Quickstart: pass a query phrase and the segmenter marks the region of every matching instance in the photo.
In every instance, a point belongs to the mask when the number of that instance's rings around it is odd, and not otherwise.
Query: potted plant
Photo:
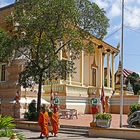
[[[112,118],[111,114],[109,113],[99,113],[97,114],[96,115],[96,126],[105,128],[110,127],[111,122]]]

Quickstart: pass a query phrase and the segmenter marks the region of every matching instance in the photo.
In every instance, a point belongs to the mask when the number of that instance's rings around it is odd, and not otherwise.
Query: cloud
[[[112,6],[108,13],[108,15],[110,18],[114,18],[120,16],[121,15],[121,11],[120,0],[115,0],[117,1],[112,2]]]
[[[140,15],[139,17],[140,9],[140,0],[125,0],[124,7],[125,5],[125,17],[124,16],[125,22],[125,24],[130,25],[128,26],[136,27],[140,26]],[[120,0],[90,0],[93,2],[97,3],[100,8],[104,8],[106,12],[106,14],[110,20],[110,21],[113,20],[117,20],[118,17],[121,17],[121,7],[122,1]],[[132,18],[133,16],[133,20],[132,22]],[[126,10],[126,9],[130,9],[128,10]],[[119,18],[118,20],[120,20]]]
[[[109,4],[109,0],[92,0],[92,2],[95,2],[100,8],[104,8],[104,9],[108,8]]]
[[[124,18],[125,16],[124,20],[126,25],[133,27],[140,27],[140,14],[139,16],[140,11],[140,7],[129,7],[125,10],[125,14]]]

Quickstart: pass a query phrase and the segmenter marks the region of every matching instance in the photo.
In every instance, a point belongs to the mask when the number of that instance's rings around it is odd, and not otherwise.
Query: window
[[[1,81],[5,81],[6,80],[5,76],[6,78],[6,66],[7,65],[3,64],[1,66]]]
[[[92,68],[92,86],[96,86],[96,69],[94,68]]]

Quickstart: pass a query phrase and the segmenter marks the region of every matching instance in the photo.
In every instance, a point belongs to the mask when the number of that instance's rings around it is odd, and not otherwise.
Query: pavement
[[[90,127],[90,122],[92,122],[92,115],[90,114],[85,114],[83,115],[78,115],[78,119],[74,118],[75,119],[60,119],[59,122],[60,120],[60,125],[75,126],[80,126],[78,127],[82,126],[86,127]],[[120,114],[112,114],[112,116],[111,127],[115,128],[119,128],[120,126]],[[122,121],[123,119],[122,123],[123,121],[123,127],[126,127],[128,125],[127,122],[127,115],[124,114],[122,118],[123,118]]]
[[[69,134],[59,133],[57,137],[50,136],[52,135],[50,134],[49,140],[123,140],[125,139],[120,139],[106,138],[94,137],[96,138],[90,138],[86,136],[73,134]],[[35,132],[28,130],[21,129],[17,129],[15,130],[23,134],[24,134],[26,140],[36,140],[34,139],[39,140],[43,140],[39,138],[40,132]],[[9,140],[9,138],[0,138],[0,140]],[[45,140],[45,138],[43,139]]]
[[[82,115],[78,115],[78,119],[74,118],[75,119],[60,119],[59,122],[60,120],[60,125],[68,127],[76,127],[78,129],[85,128],[87,131],[87,127],[90,127],[90,122],[92,122],[92,115],[90,114],[86,114]],[[95,140],[122,140],[124,139],[119,139],[103,138],[90,138],[86,135],[72,133],[67,133],[63,132],[63,134],[60,130],[60,134],[59,132],[58,137],[54,137],[50,135],[49,139],[52,140],[92,140],[90,139]],[[42,140],[39,138],[40,132],[36,132],[28,130],[20,129],[16,129],[16,131],[17,131],[24,135],[25,137],[25,139],[33,140],[35,139]],[[118,114],[112,114],[112,116],[111,127],[115,128],[119,128],[120,122],[120,115]],[[127,115],[123,115],[123,126],[126,127],[127,125]],[[0,140],[10,140],[7,138],[0,138]]]

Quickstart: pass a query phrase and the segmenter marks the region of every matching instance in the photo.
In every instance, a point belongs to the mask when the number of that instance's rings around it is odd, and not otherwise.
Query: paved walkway
[[[89,138],[86,136],[79,135],[73,134],[66,134],[60,133],[59,132],[58,137],[52,137],[50,133],[50,135],[49,140],[122,140],[124,139],[120,139],[106,138]],[[26,140],[36,140],[34,139],[39,140],[43,140],[39,138],[40,132],[35,132],[28,130],[20,129],[15,130],[24,135],[25,139]],[[0,138],[0,140],[9,140],[9,138]],[[45,138],[43,139],[45,140]]]
[[[88,114],[84,115],[78,115],[78,119],[74,118],[75,119],[60,119],[60,125],[65,125],[76,126],[80,126],[89,127],[90,125],[91,120],[92,122],[92,116],[91,114]],[[52,140],[92,140],[90,139],[95,140],[121,140],[119,139],[103,138],[89,138],[85,136],[73,134],[66,134],[60,133],[59,132],[58,137],[54,137],[50,136],[49,139]],[[34,132],[29,130],[17,129],[18,132],[22,133],[25,137],[27,139],[32,140],[36,139],[41,140],[38,136],[40,135],[40,132]],[[120,123],[120,115],[118,114],[112,114],[112,118],[111,127],[118,128]],[[127,124],[127,115],[123,115],[123,125],[126,126]],[[8,140],[8,138],[0,138],[0,140]]]
[[[64,125],[79,126],[88,126],[86,127],[90,126],[90,122],[92,122],[92,115],[90,114],[87,114],[83,115],[78,115],[78,119],[74,118],[75,119],[60,119],[60,125]],[[118,128],[120,125],[120,115],[118,114],[112,114],[112,116],[111,127]],[[123,126],[125,127],[127,124],[127,115],[123,115]]]

